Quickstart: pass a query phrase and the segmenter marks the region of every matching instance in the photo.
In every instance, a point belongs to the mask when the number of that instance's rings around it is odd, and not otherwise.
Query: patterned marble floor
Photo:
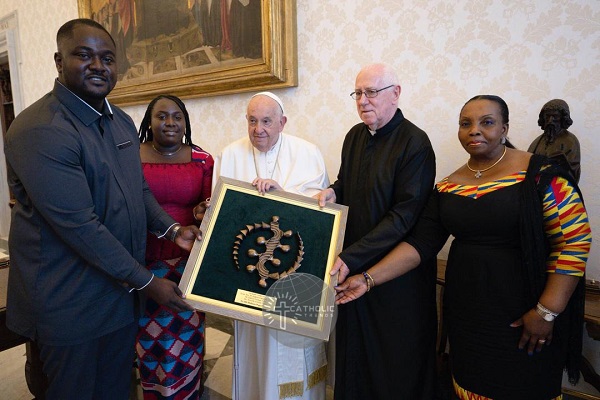
[[[233,331],[233,323],[230,319],[212,314],[206,314],[206,331],[205,335],[206,347],[204,376],[205,388],[201,400],[226,400],[231,399],[232,385],[232,376],[233,354],[234,339],[232,335]]]
[[[206,347],[204,376],[205,388],[201,400],[231,400],[232,367],[233,359],[233,323],[231,319],[213,314],[206,314]],[[33,398],[27,387],[24,374],[25,356],[25,344],[0,352],[0,400],[29,400]],[[132,388],[129,400],[143,400],[136,369],[132,369]],[[436,400],[449,400],[456,399],[449,393],[449,379],[440,379],[441,389]],[[574,394],[570,396],[565,394],[563,400],[583,399],[590,400],[599,400],[600,397],[583,395],[579,396]],[[590,385],[581,381],[577,388],[588,393],[597,393]],[[332,390],[328,386],[327,399],[333,399]],[[5,296],[5,287],[0,286],[0,296]],[[0,273],[8,272],[4,268],[0,267]],[[563,386],[568,387],[568,383]]]
[[[233,325],[230,319],[209,314],[206,317],[206,347],[204,376],[205,388],[201,400],[231,400],[231,393],[233,351]],[[24,373],[25,359],[25,344],[0,352],[0,399],[13,400],[29,400],[33,398],[27,387]],[[130,400],[142,400],[142,393],[136,369],[132,369],[132,388]]]

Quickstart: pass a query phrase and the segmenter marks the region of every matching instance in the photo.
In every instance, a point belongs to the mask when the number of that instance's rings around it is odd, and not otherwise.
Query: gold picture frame
[[[320,208],[316,199],[274,189],[261,196],[251,184],[221,176],[211,197],[211,204],[201,224],[202,240],[195,243],[179,285],[188,303],[199,310],[326,341],[334,324],[335,316],[335,285],[338,277],[330,275],[331,268],[342,248],[348,207],[332,203]],[[270,275],[264,279],[259,264],[265,259],[264,266]]]
[[[222,10],[229,20],[228,29],[221,26],[221,42],[218,41],[218,28],[213,28],[213,10],[207,15],[206,0],[180,0],[181,4],[176,7],[170,2],[159,0],[78,0],[79,17],[95,19],[106,27],[117,43],[117,59],[119,63],[119,78],[116,86],[109,96],[110,101],[118,105],[146,104],[159,94],[166,93],[185,98],[202,97],[296,86],[298,86],[296,30],[296,0],[234,0],[228,11]],[[243,18],[260,18],[253,23]],[[220,5],[216,0],[207,4]],[[255,29],[250,34],[243,30]],[[169,5],[167,10],[158,9]]]

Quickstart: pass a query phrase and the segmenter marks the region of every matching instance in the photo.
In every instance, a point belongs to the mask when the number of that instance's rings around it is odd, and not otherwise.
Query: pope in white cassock
[[[215,160],[213,186],[220,176],[251,182],[262,194],[271,189],[281,189],[289,192],[311,197],[330,185],[323,157],[317,146],[300,138],[282,133],[287,120],[281,100],[271,92],[260,92],[250,99],[247,109],[248,136],[231,143]],[[270,400],[287,399],[307,399],[316,400],[325,399],[327,371],[327,362],[324,342],[240,321],[235,321],[235,350],[233,388],[233,400],[252,399]]]

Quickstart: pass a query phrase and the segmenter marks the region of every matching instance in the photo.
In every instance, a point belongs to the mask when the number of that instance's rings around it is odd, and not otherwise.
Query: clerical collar
[[[371,135],[379,137],[384,136],[389,133],[396,129],[404,119],[404,117],[400,109],[397,109],[394,115],[390,121],[385,125],[377,129],[374,134],[367,126],[367,128],[371,134]]]

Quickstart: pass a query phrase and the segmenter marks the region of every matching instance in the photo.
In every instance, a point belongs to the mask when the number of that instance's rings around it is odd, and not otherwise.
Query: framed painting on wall
[[[95,19],[111,33],[117,45],[118,83],[108,98],[117,105],[145,104],[161,93],[173,94],[183,98],[201,97],[258,90],[297,86],[296,4],[294,0],[78,0],[79,17]]]
[[[321,209],[316,199],[276,190],[261,195],[252,185],[236,180],[220,177],[211,200],[211,204],[201,224],[203,238],[194,245],[179,286],[189,303],[197,309],[322,340],[327,340],[335,318],[335,276],[330,276],[331,267],[342,248],[347,215],[347,206],[329,203]]]

